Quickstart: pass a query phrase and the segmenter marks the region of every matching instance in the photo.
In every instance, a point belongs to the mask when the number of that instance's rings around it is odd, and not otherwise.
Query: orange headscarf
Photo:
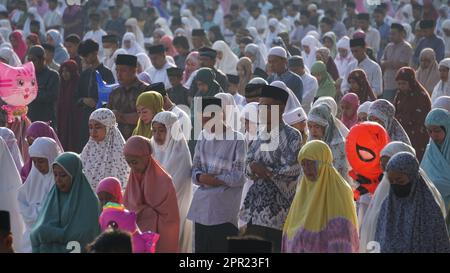
[[[147,168],[143,174],[131,171],[124,197],[124,206],[137,214],[137,224],[142,232],[151,231],[160,234],[160,239],[157,244],[156,248],[156,252],[161,253],[178,252],[179,223],[180,223],[176,192],[170,176],[152,156],[152,152],[149,139],[141,136],[133,136],[125,143],[124,152],[124,156],[133,156],[150,159]]]

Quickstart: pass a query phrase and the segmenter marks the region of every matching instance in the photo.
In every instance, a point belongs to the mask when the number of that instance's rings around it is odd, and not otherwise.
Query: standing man
[[[193,29],[192,32],[192,41],[193,51],[197,51],[201,48],[206,46],[210,46],[208,39],[207,39],[205,31],[202,29]]]
[[[165,49],[164,45],[155,45],[148,48],[149,55],[152,65],[152,66],[148,68],[145,72],[149,75],[152,83],[160,82],[164,83],[165,89],[170,89],[172,86],[167,75],[167,69],[175,66],[167,62],[166,57]]]
[[[240,219],[247,224],[246,235],[253,235],[272,242],[273,252],[281,252],[282,230],[290,207],[294,197],[298,178],[302,170],[296,159],[301,147],[302,139],[299,131],[285,124],[282,117],[289,95],[283,89],[272,86],[262,86],[259,105],[267,108],[267,113],[264,123],[265,127],[251,143],[246,158],[246,174],[254,183],[249,189],[240,213]],[[273,117],[276,107],[278,107],[278,115]]]
[[[77,63],[79,70],[80,75],[82,71],[82,62],[81,58],[78,53],[78,48],[81,41],[80,37],[76,34],[70,34],[65,38],[64,43],[64,47],[66,48],[69,55],[70,59],[75,61]]]
[[[289,58],[288,63],[289,70],[301,77],[303,85],[303,90],[304,90],[302,98],[302,108],[308,113],[312,106],[312,104],[317,93],[318,88],[318,84],[317,79],[305,70],[305,65],[302,57],[298,56],[293,56]]]
[[[445,54],[445,45],[441,37],[436,36],[434,32],[435,28],[435,22],[432,20],[421,20],[420,23],[420,28],[422,31],[424,37],[420,39],[416,47],[413,58],[413,65],[418,68],[419,64],[420,52],[425,48],[432,48],[435,52],[436,56],[436,60],[438,63],[444,58]]]
[[[133,55],[119,54],[116,60],[116,72],[118,81],[120,86],[111,92],[107,108],[111,109],[115,114],[119,129],[126,140],[131,136],[133,131],[137,124],[138,116],[136,106],[137,97],[143,92],[145,91],[148,86],[137,78],[137,57]]]
[[[402,67],[410,65],[410,61],[412,57],[413,53],[413,49],[409,43],[405,41],[406,32],[402,24],[396,23],[392,23],[390,30],[390,43],[386,47],[383,55],[381,59],[381,68],[383,72],[383,81],[384,85],[383,98],[393,103],[397,92],[397,84],[395,79],[397,71]]]
[[[89,138],[89,131],[88,124],[90,115],[96,108],[98,100],[98,85],[96,79],[96,71],[99,72],[103,80],[109,84],[114,83],[114,78],[112,72],[99,61],[98,56],[99,44],[92,40],[91,38],[80,43],[78,50],[79,54],[83,59],[88,68],[83,71],[80,76],[79,86],[77,94],[77,104],[81,109],[82,115],[80,129],[80,140],[78,148],[81,151],[84,146],[87,142]]]
[[[90,30],[85,35],[83,39],[84,41],[90,39],[94,41],[99,44],[99,57],[103,59],[103,54],[102,37],[107,34],[100,26],[101,19],[99,14],[94,13],[90,15],[90,25],[91,23]]]
[[[258,6],[254,5],[249,8],[249,11],[251,15],[247,23],[247,28],[251,27],[255,27],[256,28],[261,39],[265,39],[266,36],[268,31],[268,21],[266,16],[262,14],[261,15],[261,10]]]
[[[59,87],[59,73],[50,69],[45,64],[45,51],[43,47],[39,45],[35,45],[30,48],[27,60],[33,62],[35,69],[36,76],[38,87],[38,91],[36,99],[29,104],[28,116],[32,122],[37,121],[51,122],[52,127],[56,128],[56,119],[55,110]]]
[[[351,51],[358,63],[356,67],[351,69],[359,68],[365,71],[370,85],[374,92],[377,97],[381,96],[383,92],[382,87],[383,89],[382,81],[383,77],[382,76],[382,72],[380,67],[377,63],[370,59],[366,53],[366,41],[362,38],[350,39],[350,45]]]
[[[55,71],[59,71],[60,65],[55,62],[54,59],[55,47],[52,45],[46,43],[42,44],[42,45],[45,51],[45,64],[51,69]]]
[[[270,71],[273,73],[268,79],[269,84],[275,81],[281,81],[285,83],[287,87],[291,89],[296,96],[300,103],[302,102],[303,92],[303,84],[302,80],[299,76],[292,72],[288,70],[287,63],[287,53],[285,49],[277,46],[270,49],[268,56],[268,63],[270,67]]]
[[[178,53],[174,58],[175,63],[177,67],[183,70],[185,69],[185,62],[187,57],[190,52],[189,48],[190,48],[188,39],[186,37],[182,36],[178,36],[173,39],[173,44],[175,48]]]
[[[108,34],[110,35],[106,35],[102,36],[103,53],[104,57],[102,63],[103,61],[104,66],[111,70],[113,70],[112,69],[114,65],[114,59],[113,57],[115,52],[119,47],[119,40],[117,36],[113,34]]]
[[[381,40],[379,31],[371,26],[370,25],[370,15],[367,13],[359,13],[357,16],[357,27],[362,30],[365,34],[366,35],[365,39],[366,45],[374,50],[375,54],[376,55],[380,48],[380,40]]]

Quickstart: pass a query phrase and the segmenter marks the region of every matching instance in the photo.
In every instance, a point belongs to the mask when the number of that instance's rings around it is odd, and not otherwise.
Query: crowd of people
[[[38,95],[28,106],[28,112],[9,121],[7,112],[0,110],[0,252],[50,253],[81,252],[218,253],[237,251],[301,253],[306,252],[450,252],[449,226],[450,174],[450,2],[426,0],[381,1],[375,5],[363,0],[261,0],[245,1],[223,0],[90,0],[72,6],[60,0],[0,0],[0,61],[12,67],[33,63]],[[379,155],[382,174],[375,192],[357,192],[367,179],[353,176],[346,149],[347,135],[359,124],[378,124],[390,139]],[[18,87],[27,84],[26,79],[17,81]],[[102,98],[103,92],[108,92],[106,102]]]

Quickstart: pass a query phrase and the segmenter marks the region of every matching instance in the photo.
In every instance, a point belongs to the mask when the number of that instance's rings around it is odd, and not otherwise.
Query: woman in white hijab
[[[198,19],[197,19],[193,16],[191,11],[189,9],[185,9],[181,11],[181,17],[185,17],[185,18],[189,19],[189,24],[192,28],[193,29],[197,29],[201,28],[201,25]]]
[[[252,37],[255,45],[256,44],[259,47],[261,54],[266,62],[266,60],[265,60],[268,52],[267,48],[263,40],[255,27],[249,27],[247,29]]]
[[[434,89],[431,96],[431,102],[434,103],[434,101],[438,98],[442,96],[450,96],[450,58],[446,58],[442,60],[441,60],[439,64],[440,78],[440,80],[434,88]],[[440,71],[443,69],[447,71],[448,72]]]
[[[156,28],[160,28],[164,30],[165,34],[171,37],[173,37],[173,34],[166,19],[162,17],[160,17],[154,23]]]
[[[0,48],[6,47],[12,49],[12,46],[9,41],[9,38],[8,38],[11,33],[12,32],[8,29],[3,27],[0,27]]]
[[[375,233],[379,215],[383,202],[389,194],[390,188],[390,183],[387,174],[384,172],[383,178],[376,190],[364,217],[360,229],[360,252],[364,253],[370,251],[370,242],[375,240]],[[391,157],[400,152],[408,152],[415,155],[415,149],[409,145],[399,141],[394,141],[385,146],[380,154],[381,158],[381,164],[384,170],[387,163]],[[420,172],[425,182],[430,189],[444,216],[445,217],[447,213],[444,202],[439,192],[421,168]]]
[[[302,52],[302,56],[304,61],[304,65],[309,69],[307,70],[311,70],[312,65],[315,63],[316,59],[316,51],[322,46],[318,39],[310,35],[306,35],[301,41],[303,49]]]
[[[22,64],[21,60],[19,58],[15,52],[11,48],[5,47],[0,47],[0,59],[4,60],[9,65],[15,67],[21,66]]]
[[[18,172],[19,170],[19,173],[23,166],[23,161],[21,153],[17,144],[17,140],[13,131],[5,127],[0,127],[0,138],[2,138],[5,142],[6,143],[17,168]]]
[[[180,239],[179,244],[181,253],[190,253],[192,249],[192,222],[186,218],[189,207],[192,200],[192,191],[191,172],[192,164],[191,157],[187,143],[182,131],[177,116],[172,112],[164,111],[155,115],[151,124],[156,131],[151,138],[151,143],[153,152],[152,155],[164,168],[171,176],[175,187],[178,203],[178,207],[180,211]],[[162,136],[157,132],[165,127],[165,136]]]
[[[274,39],[277,38],[280,31],[280,25],[279,21],[275,18],[271,18],[268,22],[269,31],[268,31],[265,42],[266,48],[271,48],[273,43]]]
[[[236,66],[239,60],[237,56],[233,53],[229,46],[223,41],[219,40],[221,41],[216,41],[211,48],[217,51],[217,57],[216,68],[226,74],[238,75],[237,74]]]
[[[135,35],[137,44],[142,48],[145,48],[144,40],[144,36],[142,31],[138,25],[137,19],[135,18],[130,18],[126,20],[125,25],[127,29],[127,32],[131,32]]]
[[[357,61],[353,56],[351,52],[350,45],[350,38],[346,36],[344,36],[338,41],[336,45],[338,53],[336,56],[335,60],[334,60],[339,73],[339,76],[346,84],[348,76],[353,68],[357,66]]]
[[[261,47],[254,43],[252,43],[245,46],[244,55],[252,60],[253,67],[253,71],[257,68],[258,68],[264,71],[266,70],[266,66],[267,62],[266,55],[262,55]]]
[[[23,235],[21,252],[27,253],[31,253],[32,249],[31,250],[30,232],[38,216],[49,191],[55,183],[52,165],[55,159],[61,152],[59,146],[53,139],[45,137],[40,137],[35,140],[29,150],[29,154],[33,161],[32,168],[29,175],[24,183],[18,190],[18,197],[20,212],[23,218],[25,225],[25,231]]]
[[[224,113],[225,123],[226,125],[230,126],[233,130],[238,131],[240,130],[239,117],[240,115],[239,110],[233,96],[231,94],[227,93],[219,93],[215,95],[216,98],[220,98],[222,102],[222,108]]]
[[[344,137],[347,137],[349,130],[342,122],[337,116],[338,112],[338,106],[336,102],[332,97],[325,96],[319,98],[313,103],[312,107],[314,107],[318,105],[323,104],[327,105],[330,109],[333,116],[336,120],[335,119],[336,126]]]
[[[285,108],[284,113],[287,113],[299,107],[301,107],[301,103],[299,101],[296,96],[291,89],[287,87],[285,83],[281,81],[274,81],[269,85],[274,86],[280,88],[286,91],[289,95]]]
[[[123,37],[122,42],[122,48],[126,50],[128,52],[126,53],[132,55],[136,55],[139,53],[145,53],[145,50],[137,43],[136,36],[131,32],[126,32]]]
[[[17,250],[20,249],[24,227],[24,223],[19,211],[19,204],[17,198],[18,190],[22,183],[21,178],[7,145],[4,140],[0,137],[0,206],[0,210],[10,211],[11,227],[14,240],[13,241],[13,248]]]
[[[443,21],[442,26],[442,30],[443,34],[442,37],[444,41],[445,49],[445,58],[450,57],[450,19],[447,19]]]
[[[23,35],[26,39],[31,32],[30,25],[33,20],[39,21],[40,25],[40,29],[39,31],[41,35],[45,36],[46,33],[44,20],[42,18],[39,14],[36,7],[30,7],[28,10],[28,14],[29,14],[24,24],[23,31]]]
[[[94,111],[89,118],[89,127],[93,129],[89,140],[80,155],[81,160],[83,164],[83,170],[93,190],[95,191],[100,181],[106,177],[115,177],[121,181],[124,190],[129,177],[130,169],[123,154],[123,149],[125,141],[117,126],[116,118],[114,114],[111,110],[105,108],[101,108]]]
[[[138,63],[137,73],[138,75],[138,79],[148,84],[151,84],[151,79],[148,73],[146,72],[145,71],[151,67],[153,67],[153,64],[152,66],[151,61],[147,55],[148,54],[143,53],[139,53],[136,55]]]
[[[434,109],[439,108],[444,109],[450,112],[450,96],[441,96],[434,101],[432,105],[432,109]]]

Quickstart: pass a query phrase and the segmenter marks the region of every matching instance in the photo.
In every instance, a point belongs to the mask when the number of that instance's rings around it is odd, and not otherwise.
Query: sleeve
[[[301,173],[301,168],[298,162],[297,157],[301,147],[301,138],[300,134],[296,132],[297,133],[292,133],[285,143],[280,143],[279,148],[279,157],[277,160],[277,164],[272,170],[272,176],[271,180],[274,182],[283,183],[295,181]]]
[[[27,197],[25,192],[23,188],[19,188],[18,193],[18,197],[19,210],[23,218],[26,223],[30,223],[34,222],[37,218],[38,214],[38,207],[34,206],[33,205],[28,203]]]
[[[197,175],[204,173],[201,167],[201,161],[200,148],[201,140],[198,140],[196,144],[195,149],[193,160],[192,169],[192,180],[194,184],[198,186],[202,186],[197,179]]]
[[[234,152],[234,156],[232,164],[232,169],[217,176],[216,178],[221,180],[229,187],[239,187],[244,185],[246,181],[244,173],[245,163],[246,148],[245,141],[239,140],[237,144]]]
[[[442,40],[440,39],[438,43],[436,48],[435,49],[436,55],[436,59],[438,63],[443,59],[444,59],[445,53],[445,46]]]
[[[381,96],[383,92],[382,87],[383,86],[382,81],[382,74],[381,69],[379,65],[378,65],[373,69],[372,73],[373,72],[372,88],[377,96]]]
[[[297,90],[296,95],[300,103],[302,103],[303,99],[304,87],[302,79],[299,77],[297,77],[297,81],[298,81],[296,90],[296,92]]]

